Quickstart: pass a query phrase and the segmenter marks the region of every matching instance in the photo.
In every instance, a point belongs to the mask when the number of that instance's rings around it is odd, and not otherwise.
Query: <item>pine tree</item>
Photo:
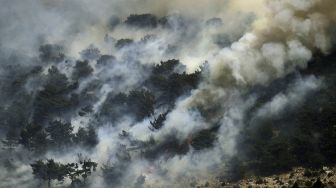
[[[6,137],[6,138],[1,141],[3,145],[3,147],[6,151],[7,150],[11,151],[15,149],[19,143],[19,139],[17,134],[15,130],[11,129],[7,132]]]

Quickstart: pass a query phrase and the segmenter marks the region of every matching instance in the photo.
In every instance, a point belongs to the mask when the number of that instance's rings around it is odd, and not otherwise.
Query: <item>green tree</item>
[[[57,180],[58,181],[63,182],[65,178],[69,178],[71,181],[73,186],[74,186],[76,182],[81,182],[80,179],[81,178],[83,179],[84,185],[89,175],[91,175],[94,170],[95,172],[98,165],[96,162],[94,162],[89,159],[80,160],[79,163],[70,163],[64,164],[57,162],[56,163],[53,159],[49,159],[45,161],[41,160],[35,161],[35,162],[31,164],[31,169],[32,167],[34,177],[41,180],[49,182],[48,183],[48,187],[50,187],[53,180]]]
[[[86,159],[82,159],[82,155],[80,154],[78,154],[79,162],[77,163],[70,163],[66,164],[67,170],[67,176],[70,178],[72,186],[74,186],[77,184],[81,184],[81,182],[80,178],[84,179],[83,180],[84,185],[86,184],[86,180],[92,173],[92,172],[96,171],[96,169],[98,165],[96,162],[91,161],[91,159],[87,158]]]
[[[149,14],[130,14],[132,15],[128,16],[125,22],[128,25],[141,28],[153,28],[157,26],[158,22],[158,21],[155,15]]]
[[[93,126],[90,126],[86,128],[80,127],[75,135],[74,140],[75,143],[82,146],[89,148],[91,148],[97,145],[99,141],[98,140],[98,136]]]
[[[108,119],[109,121],[116,122],[122,117],[126,115],[133,116],[136,121],[140,121],[147,117],[148,117],[154,113],[154,109],[155,99],[154,95],[149,91],[142,89],[138,90],[134,90],[130,91],[128,95],[121,93],[115,95],[112,93],[110,93],[104,103],[100,114],[100,118],[104,119]]]
[[[154,121],[150,121],[151,126],[148,128],[153,131],[155,130],[158,130],[162,128],[164,124],[164,122],[166,119],[166,117],[169,112],[165,112],[167,113],[160,114],[157,118],[154,118]]]
[[[7,132],[6,137],[6,138],[1,141],[3,145],[4,149],[11,151],[15,149],[19,143],[19,137],[17,133],[14,129],[11,129]]]
[[[173,59],[171,60],[165,61],[161,61],[160,64],[155,65],[152,72],[157,75],[159,74],[160,75],[168,75],[174,72],[175,68],[176,67],[180,65],[181,65],[179,61],[180,60]]]
[[[135,115],[136,120],[139,121],[146,117],[148,117],[152,114],[154,113],[154,109],[155,99],[154,95],[149,91],[143,90],[133,90],[129,93],[127,101],[128,109],[128,110]]]
[[[73,131],[73,127],[71,124],[71,123],[66,122],[62,122],[58,120],[56,121],[54,121],[50,122],[48,127],[46,128],[45,129],[49,137],[49,141],[51,145],[59,148],[63,148],[72,144],[72,139],[74,136]]]
[[[63,181],[67,176],[68,171],[67,166],[60,163],[55,162],[53,159],[49,159],[46,161],[38,160],[31,164],[32,170],[33,170],[33,174],[35,177],[35,178],[43,180],[48,182],[48,187],[51,187],[51,181],[54,180]]]
[[[19,143],[23,145],[26,148],[31,151],[38,152],[43,152],[46,150],[47,146],[47,135],[43,129],[40,125],[29,124],[29,125],[22,129],[20,135]]]
[[[116,122],[122,115],[127,113],[127,102],[128,96],[124,93],[119,93],[115,95],[113,93],[109,93],[105,101],[102,106],[100,113],[100,118],[106,119],[108,121],[112,122]]]
[[[87,59],[92,60],[98,59],[101,56],[100,51],[100,50],[93,45],[90,45],[89,47],[81,52],[80,53],[83,59]]]
[[[45,62],[58,62],[63,61],[64,57],[65,59],[64,51],[63,47],[62,47],[58,45],[49,44],[45,44],[45,45],[40,46],[39,50],[40,54],[40,59]]]
[[[84,61],[77,61],[72,74],[72,78],[75,80],[76,80],[87,77],[88,76],[93,73],[93,68],[90,66],[88,61],[86,60]]]
[[[131,39],[121,39],[117,41],[115,45],[115,48],[120,49],[121,49],[134,43],[135,42]]]
[[[146,82],[146,86],[156,93],[158,94],[157,99],[160,105],[165,104],[174,105],[175,99],[179,97],[184,94],[186,94],[192,90],[192,89],[196,88],[198,84],[201,77],[201,71],[197,71],[193,73],[189,74],[185,73],[186,67],[177,60],[173,59],[171,60],[165,61],[158,64],[152,69],[152,74]]]
[[[57,112],[63,113],[70,109],[75,104],[73,96],[69,96],[69,92],[76,88],[77,84],[70,84],[66,75],[62,73],[53,65],[48,71],[47,78],[42,90],[38,91],[37,95],[36,95],[34,103],[35,109],[33,115],[33,123],[43,123],[51,115]]]

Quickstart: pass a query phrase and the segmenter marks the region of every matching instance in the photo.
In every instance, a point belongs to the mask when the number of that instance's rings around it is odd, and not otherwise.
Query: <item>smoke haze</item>
[[[2,0],[0,10],[0,107],[0,135],[3,140],[12,132],[19,145],[9,151],[1,149],[0,187],[47,187],[47,184],[33,176],[30,164],[37,160],[53,159],[63,163],[72,163],[80,153],[98,163],[98,168],[87,180],[86,187],[191,187],[211,181],[220,176],[229,179],[233,165],[232,159],[239,155],[248,160],[250,155],[241,152],[245,129],[253,132],[270,119],[293,123],[286,119],[288,111],[295,111],[307,103],[309,97],[329,87],[325,81],[329,74],[308,74],[309,63],[315,63],[315,56],[324,57],[333,53],[335,42],[336,2],[332,0],[240,0],[96,0],[46,0]],[[29,130],[29,125],[39,125],[47,135],[45,140],[52,140],[52,133],[48,131],[54,122],[70,123],[72,127],[69,134],[74,136],[68,141],[74,144],[52,142],[42,147],[22,144],[23,130]],[[52,181],[52,187],[69,187],[72,181],[67,177],[63,182]],[[35,139],[35,133],[30,139]]]

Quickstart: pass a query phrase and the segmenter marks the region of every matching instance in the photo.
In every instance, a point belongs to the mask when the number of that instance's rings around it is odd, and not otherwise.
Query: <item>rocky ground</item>
[[[289,172],[270,176],[266,177],[252,177],[246,178],[238,182],[222,182],[217,178],[213,183],[205,182],[194,187],[199,188],[203,188],[207,187],[212,188],[221,188],[219,187],[228,188],[263,188],[305,188],[309,187],[318,188],[322,187],[327,188],[336,188],[336,167],[325,167],[318,169],[313,169],[315,170],[304,168],[298,167],[300,168],[296,168]]]

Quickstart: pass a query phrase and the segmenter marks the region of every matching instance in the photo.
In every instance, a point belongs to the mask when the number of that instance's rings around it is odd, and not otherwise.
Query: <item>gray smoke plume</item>
[[[25,0],[2,1],[0,12],[0,105],[4,107],[0,112],[1,122],[6,122],[0,129],[0,135],[3,139],[10,128],[6,126],[16,118],[6,115],[15,112],[30,122],[38,121],[48,126],[38,105],[50,103],[38,101],[40,92],[47,87],[50,80],[66,85],[54,97],[66,104],[77,104],[75,108],[53,109],[47,116],[53,120],[61,119],[71,123],[74,127],[73,133],[95,126],[98,138],[97,145],[90,149],[80,146],[72,146],[70,151],[50,150],[37,157],[43,159],[54,158],[60,162],[71,163],[77,154],[81,153],[99,163],[98,169],[88,180],[89,187],[121,187],[192,187],[196,183],[210,181],[218,175],[225,175],[230,166],[230,161],[237,153],[237,139],[246,124],[246,116],[257,104],[259,93],[252,90],[258,86],[266,87],[272,82],[304,69],[315,54],[327,54],[334,50],[336,13],[336,2],[332,0],[259,0],[255,1],[233,0],[161,0],[103,0],[91,1]],[[169,98],[169,105],[156,104],[150,116],[128,111],[121,105],[110,110],[116,95],[126,101],[131,98],[133,90],[150,89],[147,83],[156,64],[171,59],[179,59],[182,64],[173,68],[174,73],[190,75],[201,70],[201,79],[194,88],[173,98]],[[274,117],[289,108],[294,108],[302,103],[307,96],[323,87],[323,80],[312,75],[291,79],[289,86],[273,95],[268,101],[252,113],[252,121]],[[37,158],[20,145],[11,155],[1,150],[1,159],[0,187],[32,187],[43,185],[33,177],[30,165]],[[206,138],[211,140],[211,147],[199,149],[193,146],[199,133],[208,130]],[[159,131],[154,131],[148,128],[155,117],[167,113]],[[55,187],[70,186],[70,179],[61,184],[53,183]],[[150,95],[133,93],[138,98],[152,99]],[[143,16],[141,21],[129,18],[131,14]],[[23,112],[9,107],[19,103]],[[152,98],[166,95],[161,91]],[[11,124],[22,124],[28,122],[15,122]],[[28,101],[20,97],[26,95]],[[123,91],[127,96],[119,95]],[[117,120],[111,119],[111,113]]]

